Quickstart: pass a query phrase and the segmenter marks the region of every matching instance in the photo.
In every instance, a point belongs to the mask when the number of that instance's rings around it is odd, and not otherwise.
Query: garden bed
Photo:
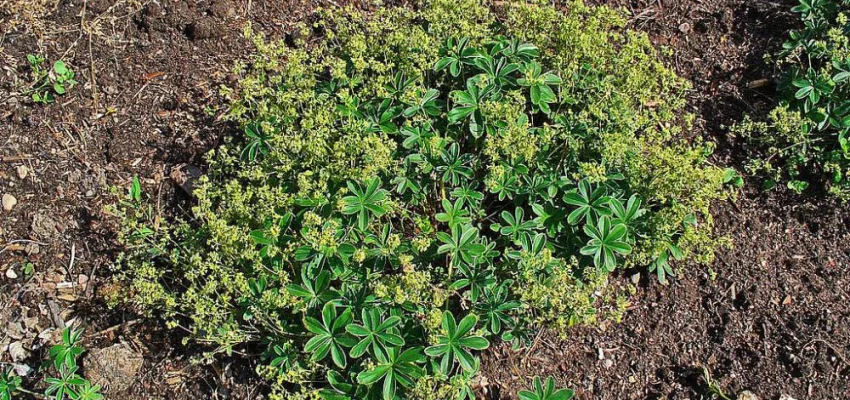
[[[75,318],[85,326],[84,344],[92,351],[125,342],[145,360],[127,392],[113,398],[256,398],[263,387],[250,360],[236,356],[219,359],[213,366],[195,366],[188,360],[197,355],[181,345],[182,334],[121,307],[108,309],[105,299],[116,288],[109,268],[117,252],[114,221],[103,210],[113,199],[108,186],[128,187],[133,176],[139,176],[162,210],[186,210],[192,201],[170,178],[181,164],[202,165],[202,156],[237,128],[219,119],[226,105],[218,94],[219,85],[237,83],[230,68],[253,52],[241,29],[248,22],[271,37],[293,40],[292,23],[310,19],[316,5],[305,2],[280,3],[213,1],[179,1],[159,3],[61,2],[56,9],[2,36],[0,47],[0,192],[14,195],[18,204],[0,215],[0,266],[4,271],[0,318],[8,343],[21,342],[29,351],[19,363],[37,364],[45,353],[38,335]],[[510,398],[534,376],[555,375],[560,386],[575,388],[579,399],[696,398],[710,394],[701,369],[705,367],[730,396],[746,388],[768,400],[784,394],[800,399],[842,398],[850,389],[844,376],[850,373],[850,312],[850,254],[847,247],[850,208],[837,202],[783,190],[766,193],[749,184],[734,201],[715,205],[716,233],[730,236],[735,248],[721,251],[712,266],[694,266],[665,286],[644,271],[625,273],[622,280],[636,279],[639,288],[622,323],[572,329],[565,340],[546,332],[535,338],[531,347],[515,354],[503,345],[484,352],[478,389],[492,398]],[[712,138],[718,145],[712,163],[739,167],[746,158],[746,144],[729,135],[725,126],[739,122],[743,115],[771,108],[773,70],[761,57],[779,48],[796,20],[789,2],[719,0],[663,2],[608,2],[630,9],[632,28],[647,31],[655,44],[673,49],[665,63],[694,84],[688,95],[688,109],[698,117],[689,135]],[[62,58],[75,67],[80,84],[52,105],[35,105],[15,92],[28,78],[26,55],[35,52]],[[38,372],[23,381],[37,385]],[[13,361],[7,350],[0,361]]]

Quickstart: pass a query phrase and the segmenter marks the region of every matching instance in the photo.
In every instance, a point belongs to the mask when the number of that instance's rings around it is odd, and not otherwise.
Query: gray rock
[[[747,390],[740,392],[737,397],[736,400],[759,400],[759,399],[753,392]]]
[[[134,382],[143,362],[143,357],[124,342],[109,347],[92,351],[84,358],[86,376],[92,383],[101,385],[105,394],[115,394],[127,390]]]
[[[50,238],[59,233],[58,232],[56,221],[49,216],[46,212],[43,210],[35,214],[31,227],[33,232],[41,238]]]
[[[23,377],[27,376],[32,372],[32,368],[25,364],[13,363],[12,365],[16,374]]]
[[[9,344],[8,348],[11,358],[13,362],[19,362],[23,361],[29,357],[29,352],[23,347],[23,343],[20,341],[16,341]]]
[[[187,164],[181,164],[174,167],[170,174],[171,179],[188,194],[192,196],[196,187],[197,180],[204,174],[198,167]]]

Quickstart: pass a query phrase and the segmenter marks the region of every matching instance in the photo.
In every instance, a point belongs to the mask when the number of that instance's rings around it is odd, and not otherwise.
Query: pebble
[[[780,400],[796,400],[795,398],[791,397],[792,396],[786,394],[782,394],[779,399]]]
[[[604,367],[610,369],[614,364],[613,360],[609,359],[605,359],[603,362]]]
[[[34,243],[28,243],[25,248],[25,252],[29,255],[35,255],[40,253],[40,248],[38,244]]]
[[[7,193],[2,196],[2,206],[5,211],[11,211],[17,204],[17,199],[12,195]]]
[[[21,165],[16,168],[18,176],[21,179],[25,179],[28,175],[29,171],[27,167],[25,165]]]
[[[9,353],[14,363],[15,362],[19,362],[24,360],[29,357],[29,353],[26,349],[25,350],[21,341],[17,341],[10,344],[8,348]]]
[[[11,279],[13,280],[18,278],[18,276],[14,269],[10,267],[10,268],[7,269],[5,274],[7,278]]]
[[[15,373],[19,376],[27,376],[32,372],[32,368],[25,364],[13,363],[13,367],[15,371]]]
[[[737,396],[736,400],[759,400],[759,399],[753,392],[746,390],[741,392],[737,395]]]
[[[96,349],[86,354],[84,361],[86,367],[85,376],[95,384],[103,385],[103,394],[114,394],[123,392],[134,383],[144,361],[144,357],[126,343],[119,343],[103,349]]]

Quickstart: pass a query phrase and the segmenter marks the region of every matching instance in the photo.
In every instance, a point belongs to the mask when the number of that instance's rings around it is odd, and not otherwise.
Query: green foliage
[[[533,391],[521,391],[518,393],[520,400],[571,400],[574,396],[574,392],[569,389],[562,389],[556,390],[554,380],[551,376],[547,380],[545,386],[544,385],[539,377],[535,377],[533,383]]]
[[[53,361],[55,369],[59,369],[63,366],[70,368],[77,366],[76,361],[77,357],[83,352],[83,348],[78,346],[82,332],[81,330],[64,329],[62,333],[62,343],[52,346],[49,351],[50,356]]]
[[[436,344],[425,349],[425,354],[434,358],[440,358],[440,370],[447,375],[457,361],[466,372],[475,369],[475,361],[471,350],[483,350],[489,347],[489,341],[481,336],[474,335],[472,332],[478,320],[474,314],[470,314],[463,318],[458,325],[451,312],[445,312],[442,318],[442,332],[437,335]]]
[[[790,32],[790,39],[784,43],[782,52],[778,54],[778,63],[784,71],[779,87],[780,103],[764,120],[754,121],[748,117],[733,130],[757,145],[758,153],[749,168],[753,171],[766,171],[768,183],[764,187],[774,187],[777,180],[786,179],[788,188],[798,193],[806,191],[810,181],[824,184],[830,193],[845,201],[850,199],[850,118],[850,42],[848,38],[850,2],[846,0],[800,0],[800,4],[792,9],[801,16],[805,28]]]
[[[366,15],[352,8],[323,10],[315,17],[309,49],[268,41],[247,30],[258,50],[248,66],[239,66],[240,86],[222,91],[232,100],[229,117],[245,131],[208,155],[208,173],[197,182],[197,203],[184,221],[159,218],[136,186],[114,210],[124,221],[120,237],[126,248],[118,264],[128,284],[128,297],[144,311],[164,315],[172,326],[188,326],[196,340],[217,345],[213,352],[232,352],[236,347],[261,346],[267,363],[257,371],[272,380],[277,398],[372,399],[473,399],[469,383],[478,369],[477,353],[501,338],[520,350],[544,325],[564,333],[568,327],[606,317],[617,319],[627,305],[621,286],[610,282],[611,272],[631,267],[652,268],[664,259],[660,279],[673,273],[672,259],[710,260],[715,246],[708,206],[726,195],[724,170],[705,164],[711,146],[679,140],[681,107],[686,84],[660,63],[646,36],[625,30],[623,14],[574,2],[566,15],[545,4],[509,3],[501,20],[476,1],[433,0],[420,9],[388,8]]]
[[[43,65],[46,60],[44,56],[38,55],[28,54],[27,59],[32,75],[33,87],[28,90],[31,95],[32,100],[36,103],[48,104],[54,102],[56,95],[63,95],[78,83],[74,80],[75,74],[69,66],[60,60],[54,62],[52,68],[47,69],[43,69]]]
[[[6,368],[0,371],[0,400],[13,400],[13,394],[17,392],[22,382],[21,378],[14,374],[11,368]]]
[[[45,377],[46,388],[43,397],[56,400],[102,400],[101,387],[93,384],[79,374],[78,358],[85,350],[78,345],[83,331],[66,328],[62,331],[62,342],[51,347],[49,351],[50,360],[48,364],[52,366],[59,375],[49,375]],[[13,400],[15,394],[20,392],[32,395],[38,394],[21,387],[22,379],[14,374],[11,369],[0,370],[0,400]]]
[[[44,379],[48,386],[44,394],[50,398],[57,400],[100,400],[105,397],[100,393],[101,387],[90,382],[78,374],[79,368],[77,359],[85,351],[79,344],[83,331],[67,328],[62,331],[62,342],[50,348],[49,353],[53,366],[58,373],[58,376],[49,376]]]

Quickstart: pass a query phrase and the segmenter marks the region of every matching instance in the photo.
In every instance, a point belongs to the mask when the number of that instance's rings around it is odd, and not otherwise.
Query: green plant
[[[44,56],[39,55],[27,54],[27,60],[31,70],[33,85],[27,92],[31,93],[31,97],[34,102],[46,104],[54,102],[56,95],[63,95],[78,83],[74,79],[75,73],[65,62],[58,60],[53,63],[52,68],[47,69],[43,69],[43,65],[46,60]]]
[[[105,397],[100,393],[101,387],[92,383],[78,374],[79,369],[77,358],[84,352],[83,348],[78,346],[83,330],[75,330],[69,327],[62,330],[62,343],[53,346],[49,351],[50,360],[48,365],[52,365],[59,376],[47,375],[44,382],[48,385],[42,397],[57,400],[100,400]],[[41,397],[42,396],[21,386],[22,382],[21,378],[15,375],[11,369],[0,370],[0,400],[12,400],[15,393],[20,392]]]
[[[0,371],[0,400],[13,400],[13,394],[18,391],[22,381],[20,377],[14,374],[13,370],[10,368],[6,368]]]
[[[77,366],[76,361],[77,357],[84,351],[82,347],[77,346],[84,331],[81,330],[64,329],[62,333],[62,343],[52,346],[49,351],[50,357],[53,361],[55,369],[59,369],[63,366],[70,368]]]
[[[415,380],[423,375],[423,369],[418,365],[425,362],[426,358],[421,353],[421,348],[414,348],[402,351],[399,347],[389,348],[386,356],[381,353],[376,355],[377,361],[377,365],[370,369],[360,372],[357,376],[357,382],[364,385],[372,385],[383,379],[381,397],[385,400],[391,400],[397,397],[397,388],[399,385],[407,388],[413,386]]]
[[[724,392],[721,386],[717,381],[713,379],[710,372],[708,368],[702,365],[703,376],[702,377],[706,384],[709,392],[712,398],[724,400],[732,400]]]
[[[328,301],[322,309],[322,320],[321,322],[311,317],[305,317],[304,323],[308,330],[315,335],[305,344],[304,349],[306,352],[313,353],[312,361],[321,361],[330,353],[335,364],[341,368],[345,368],[347,363],[345,353],[342,347],[354,347],[355,340],[346,332],[346,327],[353,321],[351,309],[346,308],[341,315],[337,315],[336,305]]]
[[[660,63],[646,36],[626,30],[622,13],[575,2],[566,15],[549,6],[510,2],[502,20],[476,1],[432,0],[419,9],[385,8],[367,16],[353,9],[327,9],[315,16],[311,49],[270,42],[247,30],[258,50],[248,66],[238,66],[239,86],[222,90],[232,100],[228,117],[244,131],[208,155],[208,173],[198,181],[192,213],[179,218],[159,218],[135,183],[113,210],[122,220],[120,236],[126,250],[117,264],[129,298],[143,311],[163,315],[171,326],[187,327],[208,352],[263,353],[258,373],[272,381],[273,398],[377,399],[472,399],[470,384],[478,368],[477,353],[500,339],[520,350],[545,326],[564,333],[569,326],[622,315],[624,286],[610,272],[632,267],[649,268],[664,257],[665,276],[677,266],[667,255],[675,247],[683,260],[710,261],[715,245],[708,205],[727,196],[723,170],[706,164],[711,145],[685,142],[677,137],[688,121],[676,121],[687,85]]]
[[[765,118],[755,121],[748,117],[732,130],[758,145],[749,169],[754,172],[763,172],[767,174],[765,187],[772,188],[777,180],[786,179],[788,189],[801,194],[809,187],[809,182],[823,183],[830,193],[845,201],[850,199],[850,142],[850,57],[850,43],[847,39],[849,0],[800,0],[800,4],[791,10],[800,14],[804,29],[792,31],[781,52],[777,55],[778,65],[784,70],[778,89],[780,100],[776,108]]]
[[[562,389],[556,390],[554,380],[551,376],[547,380],[545,386],[544,385],[539,377],[535,377],[533,383],[533,391],[521,391],[518,393],[520,400],[571,400],[574,396],[574,392],[569,389]]]
[[[62,342],[50,348],[49,354],[53,368],[60,374],[56,376],[47,376],[44,381],[49,385],[43,394],[56,400],[100,400],[105,397],[100,393],[101,388],[98,384],[93,386],[90,381],[78,374],[79,368],[77,359],[85,351],[79,344],[83,331],[70,328],[62,330]]]
[[[457,361],[466,372],[474,368],[475,362],[471,350],[485,350],[489,345],[488,339],[471,333],[479,319],[473,314],[467,315],[457,324],[452,313],[448,312],[443,314],[442,323],[442,332],[437,335],[436,344],[425,349],[425,355],[436,358],[441,357],[440,366],[443,373],[448,374]]]

